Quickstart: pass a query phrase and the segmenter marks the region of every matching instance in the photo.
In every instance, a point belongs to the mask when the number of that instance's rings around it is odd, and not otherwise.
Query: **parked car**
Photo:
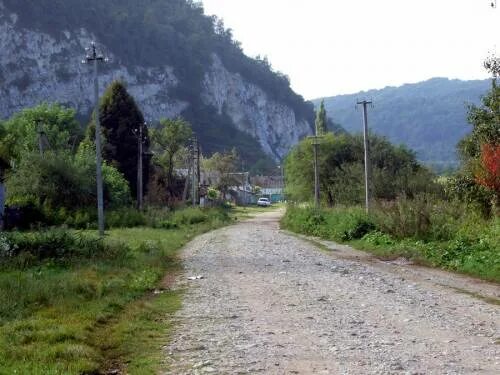
[[[270,198],[265,198],[263,197],[258,199],[257,204],[258,206],[262,206],[266,207],[271,205],[271,203],[269,199]]]

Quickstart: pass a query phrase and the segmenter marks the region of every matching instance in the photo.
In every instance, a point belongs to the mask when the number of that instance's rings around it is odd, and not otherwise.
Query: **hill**
[[[470,131],[471,127],[467,124],[467,105],[479,103],[481,96],[487,92],[491,84],[488,80],[471,81],[451,80],[444,78],[434,78],[424,82],[361,92],[350,95],[344,95],[325,98],[325,106],[329,117],[341,125],[350,132],[357,132],[362,131],[362,118],[361,111],[356,111],[355,106],[358,99],[372,99],[374,106],[369,112],[369,127],[375,133],[386,136],[393,142],[405,144],[416,152],[418,159],[439,169],[456,166],[457,162],[456,147],[457,142]],[[321,99],[313,101],[317,106]]]
[[[231,31],[225,28],[221,20],[205,15],[200,3],[188,0],[47,0],[0,0],[0,67],[0,118],[5,118],[22,108],[35,105],[43,101],[56,101],[76,108],[83,118],[87,120],[93,104],[91,69],[79,64],[90,42],[95,40],[111,61],[100,74],[102,91],[115,78],[125,82],[149,121],[153,123],[164,117],[182,116],[191,121],[206,153],[237,147],[243,158],[250,162],[263,158],[276,161],[283,157],[298,140],[311,132],[314,119],[313,105],[292,91],[287,76],[273,70],[267,59],[256,59],[245,56],[238,42],[233,39]]]

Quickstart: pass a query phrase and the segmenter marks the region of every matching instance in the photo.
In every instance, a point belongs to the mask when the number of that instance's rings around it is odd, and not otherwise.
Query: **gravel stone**
[[[500,307],[473,296],[479,294],[496,297],[500,296],[497,285],[440,271],[422,268],[405,261],[382,262],[342,245],[321,241],[332,252],[326,252],[306,241],[279,229],[279,212],[268,212],[253,219],[200,236],[185,247],[183,257],[186,276],[203,274],[203,278],[192,282],[181,276],[173,287],[186,290],[182,307],[174,317],[176,329],[164,348],[166,374],[379,374],[500,374],[500,352],[499,337]]]

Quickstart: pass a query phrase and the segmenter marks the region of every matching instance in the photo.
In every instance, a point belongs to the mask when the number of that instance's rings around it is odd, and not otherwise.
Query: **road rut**
[[[175,316],[176,330],[165,349],[166,374],[488,374],[500,374],[500,306],[492,303],[500,292],[496,285],[434,270],[427,270],[407,265],[377,261],[341,246],[330,251],[321,250],[313,244],[278,229],[279,212],[273,211],[244,222],[200,236],[183,249],[184,272],[174,287],[186,289],[183,306]],[[479,290],[487,293],[489,302],[473,295]],[[187,280],[189,276],[203,276],[203,279]]]

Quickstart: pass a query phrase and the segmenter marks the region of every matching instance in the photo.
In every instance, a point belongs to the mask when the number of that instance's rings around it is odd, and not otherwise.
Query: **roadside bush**
[[[401,197],[395,201],[378,203],[373,210],[372,217],[377,227],[382,231],[398,239],[411,238],[427,241],[447,241],[456,238],[458,232],[466,231],[471,232],[468,228],[475,230],[488,223],[476,209],[458,201],[446,201],[437,199],[430,195],[418,195],[413,199]]]
[[[17,232],[9,232],[0,234],[0,262],[4,263],[13,260],[20,266],[28,266],[34,262],[49,259],[62,261],[71,258],[90,258],[101,257],[99,258],[113,257],[123,253],[125,250],[122,245],[116,244],[106,243],[99,238],[78,233],[74,233],[63,230],[48,230],[42,231],[25,233]]]
[[[375,225],[370,221],[363,218],[355,222],[354,227],[350,229],[345,231],[342,237],[342,240],[346,241],[350,240],[359,239],[363,237],[368,233],[376,229]]]
[[[307,207],[290,206],[282,221],[284,227],[292,231],[338,241],[354,241],[355,245],[374,253],[383,259],[393,259],[399,257],[405,257],[421,264],[430,265],[470,274],[491,280],[500,281],[500,218],[485,220],[479,210],[475,211],[460,203],[440,201],[433,201],[424,196],[414,200],[402,199],[396,202],[380,204],[374,207],[370,217],[366,216],[362,208],[350,208],[340,207],[333,209],[323,210],[319,213]]]
[[[20,230],[24,230],[39,226],[48,221],[43,212],[39,209],[32,203],[27,203],[19,205],[12,205],[5,208],[4,215],[4,229],[9,230],[17,229]]]
[[[157,223],[156,228],[165,229],[174,229],[178,228],[178,224],[172,221],[166,220],[164,220]]]
[[[95,182],[95,162],[89,151],[81,152],[76,157],[67,152],[47,152],[42,156],[36,153],[26,155],[15,169],[10,172],[6,180],[6,187],[9,192],[7,204],[18,206],[18,202],[22,203],[20,207],[35,208],[44,215],[31,219],[31,223],[37,223],[37,219],[48,225],[56,225],[65,224],[81,228],[86,227],[92,218],[90,214],[85,214],[89,220],[83,221],[82,212],[89,212],[87,208],[96,206]],[[124,177],[113,166],[105,165],[103,169],[104,189],[104,195],[106,206],[112,208],[127,206],[130,204],[130,190]],[[30,226],[13,224],[12,227],[25,229]],[[80,217],[76,218],[72,217],[75,212],[80,212]]]
[[[180,225],[189,225],[202,223],[208,221],[208,217],[207,213],[203,210],[199,208],[188,208],[176,211],[173,211],[172,216],[172,221]]]
[[[109,228],[127,228],[139,226],[144,226],[147,224],[147,220],[145,214],[134,208],[128,207],[125,207],[113,210],[107,212],[106,217],[106,226]]]
[[[324,238],[343,241],[361,238],[367,233],[375,229],[376,227],[372,220],[366,215],[363,209],[359,208],[355,208],[339,207],[334,209],[318,210],[309,207],[303,208],[293,206],[289,206],[286,214],[282,221],[285,227],[293,231]]]

